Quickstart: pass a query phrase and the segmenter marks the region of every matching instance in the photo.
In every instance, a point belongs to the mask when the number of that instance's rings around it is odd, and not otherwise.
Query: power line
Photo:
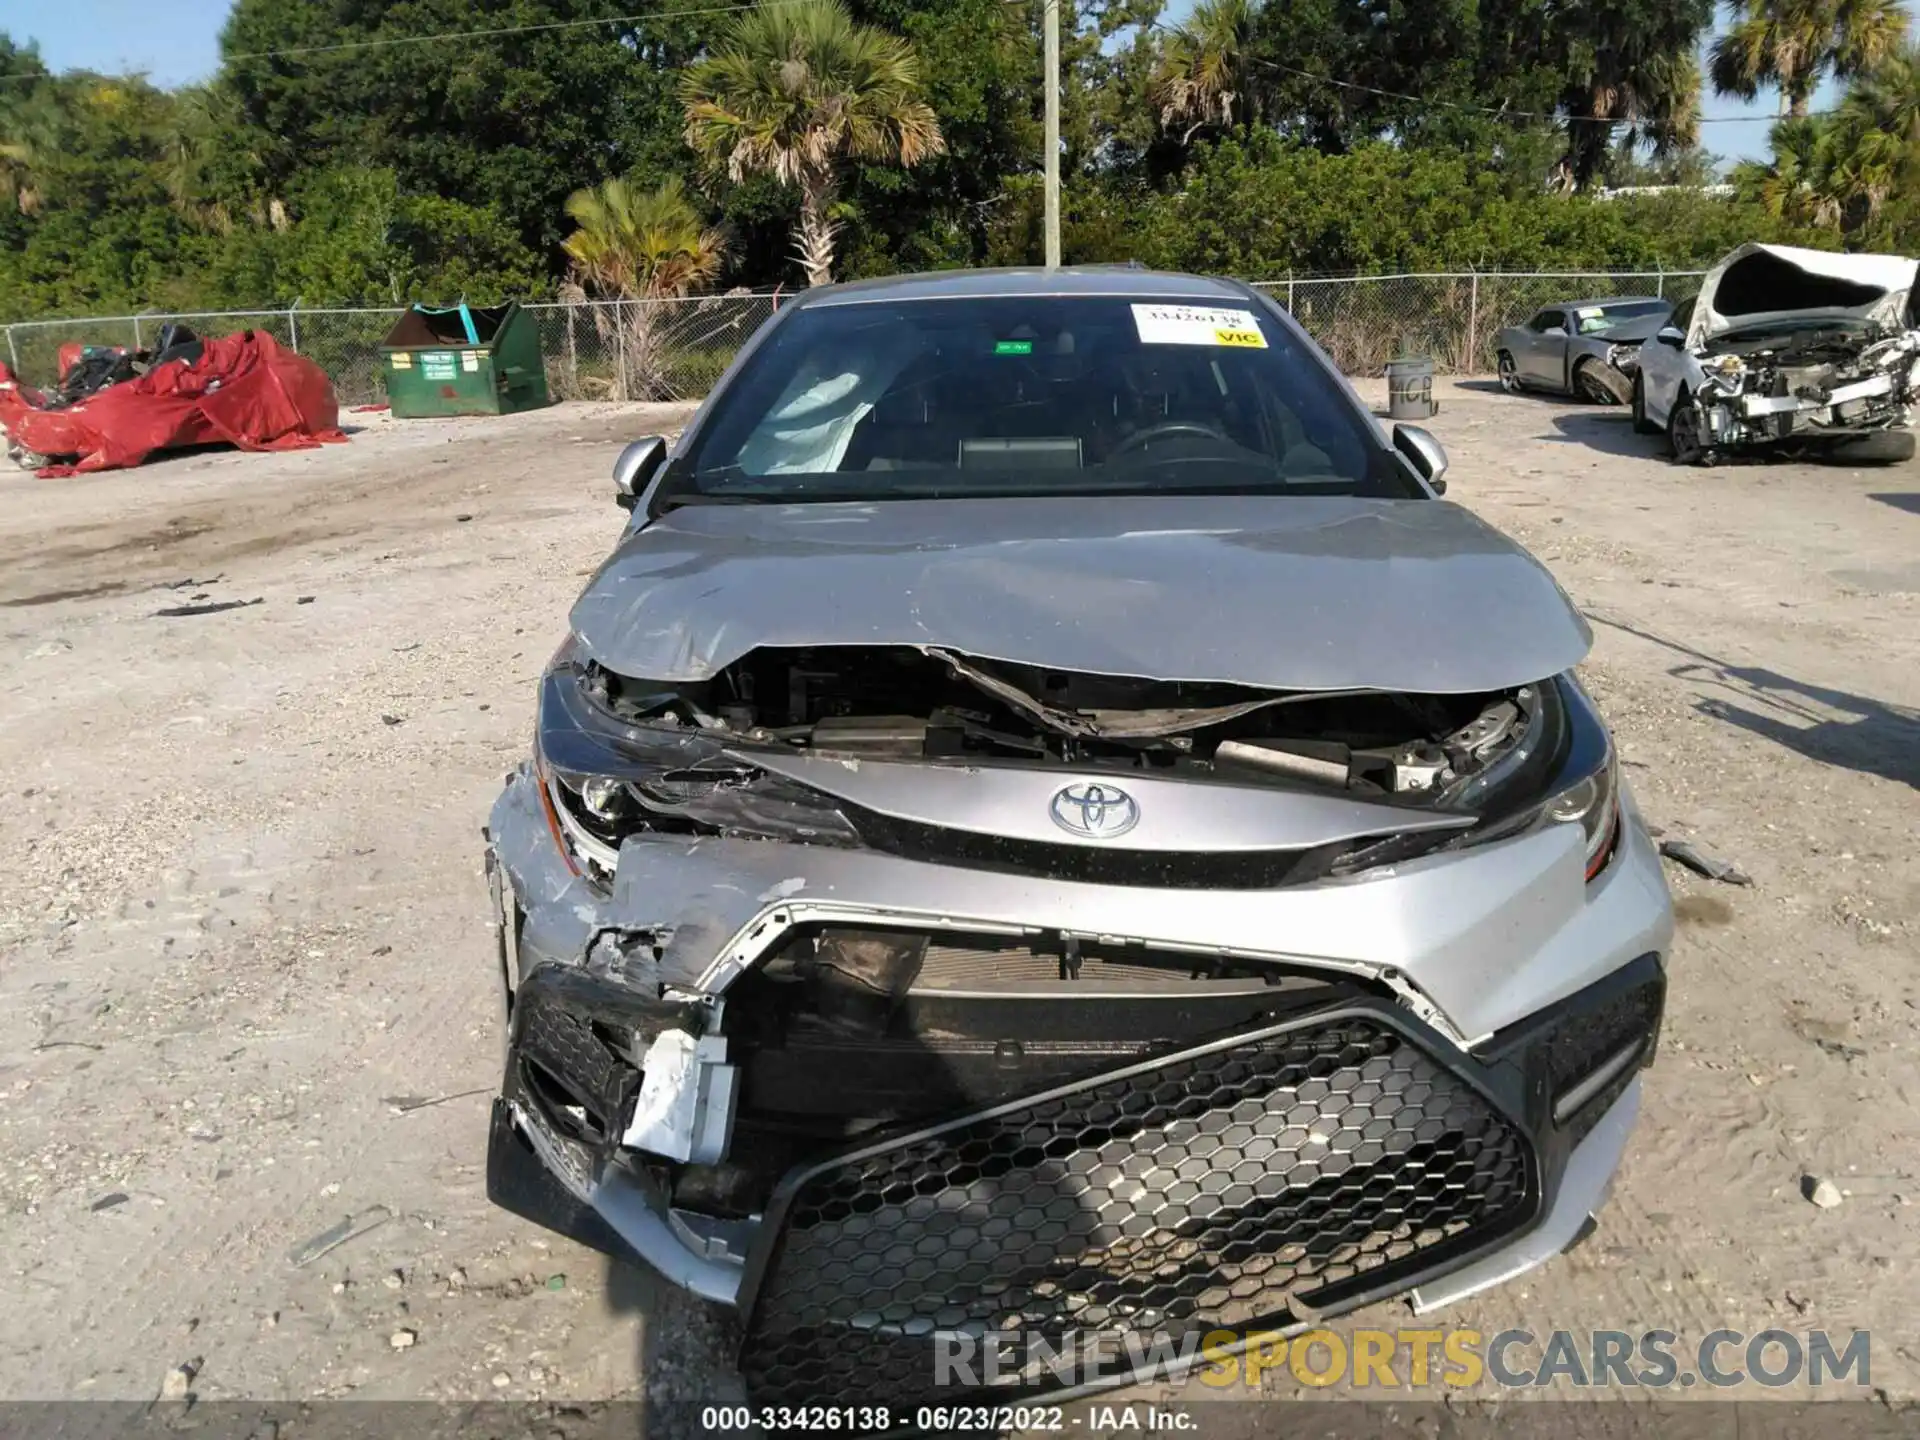
[[[227,61],[279,58],[324,53],[334,53],[449,40],[496,37],[540,32],[686,18],[738,12],[758,8],[756,4],[735,4],[721,6],[521,26],[449,32],[426,35],[394,37],[236,54],[225,57]]]
[[[762,8],[760,3],[736,3],[717,6],[508,27],[486,28],[418,35],[374,38],[367,40],[239,53],[223,57],[223,62],[285,58],[327,53],[339,53],[443,41],[501,37],[543,32],[729,14]],[[42,70],[0,74],[0,82],[24,79],[59,79],[53,72]],[[1028,0],[1002,0],[1008,5],[1026,4]]]
[[[1411,95],[1313,73],[1253,56],[1253,63],[1278,71],[1319,83],[1390,99],[1409,101],[1432,108],[1448,109],[1498,118],[1569,123],[1577,122],[1613,126],[1634,124],[1636,121],[1500,108]],[[1760,115],[1700,117],[1697,124],[1742,123],[1775,123],[1789,117]],[[1840,113],[1836,107],[1825,110],[1807,112],[1802,118],[1824,118]]]
[[[542,32],[681,19],[742,12],[760,7],[752,2],[591,19],[402,36],[239,53],[223,57],[225,62],[284,58],[327,53],[337,53],[443,41],[501,37]],[[0,81],[61,78],[44,70],[1,74]]]
[[[343,53],[398,46],[516,35],[737,13],[760,8],[758,3],[735,3],[726,5],[510,27],[496,27],[239,53],[224,57],[225,62],[287,58],[319,54]],[[1611,127],[1636,122],[1548,112],[1517,110],[1412,95],[1310,72],[1254,56],[1254,64],[1327,86],[1440,109],[1504,119],[1605,125]],[[1697,124],[1772,123],[1790,117],[1758,115],[1699,117]],[[44,70],[0,74],[0,82],[61,78]],[[1837,108],[1808,112],[1803,118],[1827,118],[1841,113]],[[1153,21],[1151,27],[1171,32],[1165,22]],[[1008,5],[1024,4],[1026,0],[1003,0]]]

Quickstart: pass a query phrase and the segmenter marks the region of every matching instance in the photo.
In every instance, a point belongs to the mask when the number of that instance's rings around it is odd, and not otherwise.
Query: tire
[[[1573,374],[1573,392],[1576,397],[1589,403],[1605,406],[1616,406],[1622,403],[1623,397],[1615,393],[1597,367],[1602,363],[1591,358],[1578,363]],[[1616,384],[1619,377],[1615,371]]]
[[[1497,360],[1497,372],[1501,390],[1510,395],[1518,395],[1523,388],[1517,372],[1517,367],[1510,352],[1500,351]]]
[[[1711,463],[1711,452],[1697,442],[1697,407],[1692,397],[1683,390],[1677,396],[1669,412],[1666,428],[1668,453],[1677,465],[1699,465]]]
[[[1649,435],[1659,433],[1659,428],[1650,421],[1646,413],[1644,384],[1642,376],[1635,374],[1630,402],[1632,425],[1636,433]]]
[[[1835,442],[1821,449],[1818,458],[1828,463],[1839,464],[1895,464],[1913,459],[1916,452],[1916,438],[1913,432],[1904,430],[1890,430]]]

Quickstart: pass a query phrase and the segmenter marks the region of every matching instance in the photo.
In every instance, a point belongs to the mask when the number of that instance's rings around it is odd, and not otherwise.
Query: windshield
[[[664,503],[1169,492],[1338,494],[1412,498],[1422,494],[1344,391],[1286,327],[1248,305],[1111,297],[1006,296],[808,306],[780,324],[723,393],[689,453],[677,459],[661,495]]]
[[[1640,301],[1600,307],[1583,308],[1576,312],[1580,335],[1601,333],[1631,321],[1643,319],[1663,314],[1669,309],[1664,301]]]

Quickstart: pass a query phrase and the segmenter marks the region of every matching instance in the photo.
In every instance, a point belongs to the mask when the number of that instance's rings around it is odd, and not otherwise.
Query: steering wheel
[[[1137,449],[1143,449],[1162,439],[1182,436],[1206,438],[1228,446],[1232,443],[1226,436],[1212,426],[1195,421],[1167,421],[1135,432],[1118,443],[1108,457],[1115,458]]]

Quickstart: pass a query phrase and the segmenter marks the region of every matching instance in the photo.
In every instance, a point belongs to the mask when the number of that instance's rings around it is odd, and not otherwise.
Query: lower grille
[[[1656,962],[1649,959],[1629,965],[1576,999],[1577,1004],[1554,1018],[1541,1046],[1556,1107],[1581,1091],[1582,1085],[1611,1061],[1631,1050],[1633,1059],[1602,1085],[1588,1085],[1579,1107],[1559,1121],[1568,1146],[1578,1145],[1619,1098],[1641,1068],[1652,1062],[1659,1038],[1665,998],[1665,975]]]
[[[741,1358],[755,1400],[798,1402],[823,1395],[904,1403],[954,1396],[934,1386],[934,1336],[1011,1330],[1049,1337],[1155,1331],[1176,1336],[1222,1328],[1280,1327],[1310,1309],[1333,1310],[1512,1233],[1535,1213],[1538,1191],[1535,1156],[1521,1131],[1471,1086],[1379,1016],[1348,1010],[1262,1031],[1125,1070],[796,1172],[774,1198],[779,1233],[763,1270]]]
[[[563,990],[548,984],[527,984],[514,1005],[514,1075],[521,1097],[537,1107],[549,1128],[575,1142],[599,1149],[609,1144],[621,1126],[624,1108],[639,1084],[640,1072],[622,1051],[619,1034],[605,1023],[599,1023]]]

